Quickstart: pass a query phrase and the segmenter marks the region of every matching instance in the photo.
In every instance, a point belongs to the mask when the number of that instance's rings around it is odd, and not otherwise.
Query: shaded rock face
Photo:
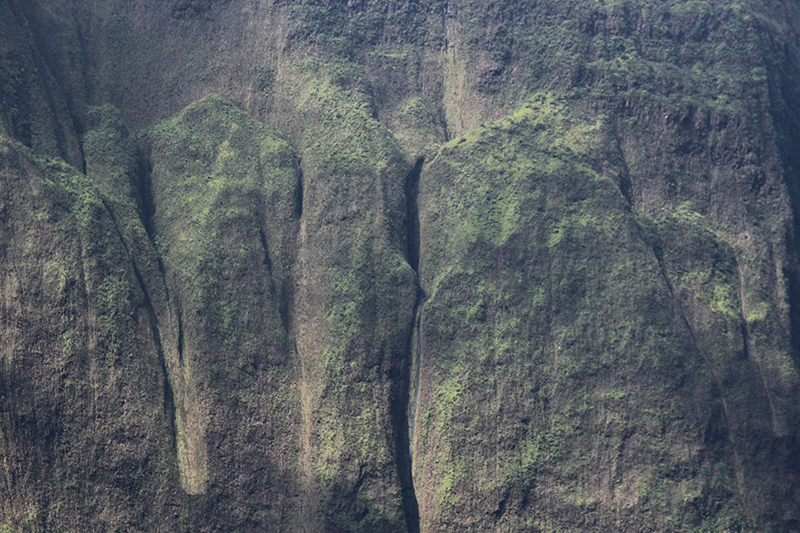
[[[800,286],[797,233],[800,108],[799,9],[779,1],[717,2],[606,1],[456,2],[0,1],[0,531],[412,531],[800,531]]]

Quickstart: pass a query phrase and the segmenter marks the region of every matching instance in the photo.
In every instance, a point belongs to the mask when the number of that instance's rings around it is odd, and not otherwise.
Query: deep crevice
[[[413,430],[409,422],[409,407],[415,410],[418,397],[419,377],[419,341],[420,311],[424,297],[419,278],[420,233],[418,203],[419,180],[425,158],[418,158],[413,168],[407,176],[404,186],[406,205],[406,231],[407,245],[406,258],[416,275],[416,295],[409,324],[405,352],[407,356],[403,369],[404,375],[397,380],[399,390],[396,394],[397,402],[393,410],[394,414],[397,439],[395,452],[408,533],[420,533],[419,508],[414,486],[412,468],[413,459],[411,451]],[[410,392],[412,385],[414,389],[413,404]]]
[[[422,354],[421,345],[421,332],[422,312],[423,302],[419,297],[415,308],[415,325],[412,332],[412,367],[414,376],[413,383],[413,396],[409,413],[409,455],[413,467],[413,451],[415,440],[415,427],[418,409],[419,391],[421,372],[421,358]]]
[[[611,140],[613,147],[609,156],[609,162],[612,166],[616,166],[618,169],[616,184],[620,192],[632,209],[636,208],[633,197],[633,188],[630,170],[622,146],[622,142],[616,122],[612,126]]]
[[[263,263],[269,276],[269,280],[272,294],[279,295],[278,299],[278,312],[282,327],[288,338],[291,336],[291,330],[290,301],[293,301],[293,297],[286,283],[281,284],[280,293],[278,289],[278,284],[275,279],[274,268],[272,261],[267,237],[263,227],[259,227],[259,239],[264,255]]]
[[[299,176],[297,187],[295,193],[295,213],[298,218],[302,218],[303,214],[304,190],[304,178],[301,169]],[[298,162],[298,168],[299,166],[299,160]]]
[[[409,452],[410,446],[408,409],[410,397],[411,376],[413,365],[407,357],[405,363],[400,366],[402,374],[394,379],[394,398],[392,412],[393,422],[395,429],[395,456],[401,491],[402,503],[404,511],[408,533],[419,533],[419,508],[413,480],[412,467],[412,458]],[[418,295],[413,308],[412,321],[409,325],[408,341],[405,347],[405,353],[411,354],[413,350],[413,338],[416,327],[416,321],[417,309],[420,303],[421,290],[417,290]]]
[[[270,276],[272,276],[273,268],[272,261],[270,255],[269,248],[265,232],[264,232],[263,228],[259,228],[259,238],[264,254],[263,263],[267,270]]]
[[[418,158],[412,171],[408,174],[405,184],[407,234],[407,259],[409,264],[418,276],[419,262],[420,238],[419,215],[417,198],[418,194],[420,176],[424,162],[424,158]]]
[[[136,279],[142,292],[151,332],[163,378],[163,411],[167,418],[170,428],[172,449],[177,452],[177,426],[174,393],[170,380],[159,329],[157,316],[148,289],[134,258],[129,249],[113,212],[102,198],[103,205],[111,220],[118,237],[130,262]]]
[[[184,335],[183,320],[182,305],[178,304],[177,309],[176,308],[175,313],[177,320],[178,333],[177,344],[178,360],[180,365],[183,365],[184,353]]]
[[[138,178],[136,189],[136,200],[140,219],[152,246],[163,285],[167,305],[172,313],[172,304],[164,261],[161,255],[163,251],[159,245],[159,240],[155,225],[156,202],[152,182],[152,168],[150,162],[142,151],[141,147],[137,147],[136,155],[137,161],[136,174]],[[182,363],[183,346],[182,313],[180,303],[174,311],[177,318],[179,339],[178,343],[180,359]]]
[[[715,370],[694,330],[684,309],[680,296],[673,283],[664,261],[664,252],[661,244],[642,230],[642,236],[645,243],[652,251],[657,262],[662,278],[666,285],[671,300],[689,334],[692,344],[696,350],[714,381],[715,387],[720,399],[720,405],[726,426],[720,430],[727,436],[733,455],[737,454],[737,444],[734,440],[734,436],[731,432],[728,423],[731,419],[726,400],[726,388],[722,379]],[[747,332],[746,323],[742,322],[742,330],[745,353],[749,356],[747,344]],[[745,487],[739,484],[740,476],[736,475],[737,489],[740,494],[745,494]]]

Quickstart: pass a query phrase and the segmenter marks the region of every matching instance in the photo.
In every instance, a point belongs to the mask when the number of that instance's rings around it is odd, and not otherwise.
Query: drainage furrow
[[[409,453],[413,467],[413,455],[415,440],[415,428],[418,406],[422,358],[421,343],[421,332],[422,304],[420,303],[418,307],[413,334],[416,338],[416,344],[412,368],[414,373],[413,388],[413,396],[409,422]]]
[[[421,310],[424,294],[421,288],[419,279],[420,231],[418,205],[417,201],[420,176],[424,162],[424,158],[419,158],[407,176],[404,189],[406,202],[406,220],[407,260],[417,276],[417,293],[410,324],[407,348],[407,374],[402,380],[402,391],[399,395],[402,400],[396,407],[396,429],[398,436],[398,444],[396,454],[401,483],[403,487],[403,501],[406,513],[406,521],[409,533],[419,533],[419,509],[413,480],[412,465],[413,459],[414,423],[419,395],[420,375],[419,356],[421,352],[420,332]],[[413,398],[410,392],[413,385]]]
[[[134,258],[129,249],[113,212],[102,198],[103,205],[111,220],[118,237],[131,264],[136,279],[143,294],[153,340],[163,378],[163,387],[164,393],[163,406],[164,412],[168,419],[170,426],[173,450],[177,450],[177,426],[175,402],[173,389],[169,377],[165,354],[160,335],[157,316],[148,289]]]
[[[405,186],[407,213],[406,212],[408,248],[408,262],[417,275],[417,297],[414,307],[415,314],[409,346],[411,363],[409,381],[413,383],[413,392],[411,400],[411,408],[408,415],[409,461],[413,465],[413,455],[416,415],[417,415],[421,372],[421,320],[424,294],[419,276],[420,242],[420,231],[418,201],[419,185],[420,177],[425,158],[419,158],[407,179]]]

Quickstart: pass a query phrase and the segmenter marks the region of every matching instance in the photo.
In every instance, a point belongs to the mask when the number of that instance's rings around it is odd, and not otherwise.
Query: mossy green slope
[[[292,123],[286,128],[294,132],[303,171],[303,211],[298,247],[296,308],[297,344],[303,371],[303,465],[309,489],[319,493],[318,506],[311,499],[307,517],[313,528],[334,531],[407,531],[412,510],[408,472],[404,471],[403,436],[406,430],[405,401],[408,379],[408,355],[412,312],[416,298],[415,274],[407,262],[405,179],[411,170],[391,133],[372,116],[370,99],[361,89],[359,71],[350,65],[309,60],[292,65],[279,90]]]
[[[80,530],[99,528],[110,531],[144,531],[177,526],[180,492],[176,490],[178,475],[173,459],[170,416],[171,404],[151,320],[147,293],[137,281],[134,265],[102,195],[86,176],[61,161],[34,156],[20,144],[3,137],[0,147],[2,163],[2,312],[2,404],[3,477],[2,522],[13,531]]]
[[[190,496],[189,527],[193,530],[237,530],[273,527],[288,531],[297,526],[301,472],[298,467],[300,414],[299,363],[294,346],[292,267],[298,228],[300,176],[297,157],[287,143],[274,131],[254,121],[219,96],[209,96],[153,128],[145,136],[152,168],[152,235],[161,258],[173,319],[164,326],[173,329],[166,364],[175,397],[177,455],[183,490]]]
[[[0,114],[4,282],[0,457],[8,464],[0,492],[1,520],[21,531],[85,529],[135,530],[426,531],[797,531],[800,518],[800,407],[800,265],[797,232],[800,111],[800,6],[777,0],[525,0],[516,2],[355,0],[346,2],[189,0],[84,2],[0,0]],[[409,376],[418,280],[424,293],[419,390]],[[407,453],[406,408],[414,419],[413,487]]]
[[[654,221],[641,220],[693,336],[694,341],[717,385],[724,408],[725,430],[716,438],[728,438],[738,483],[739,495],[753,529],[780,529],[781,523],[773,518],[785,511],[783,501],[791,501],[794,491],[780,465],[791,458],[791,439],[787,439],[780,420],[784,415],[792,416],[792,409],[779,404],[785,383],[775,384],[766,380],[765,356],[752,352],[764,348],[765,338],[751,338],[754,322],[765,318],[753,316],[754,311],[747,308],[752,296],[746,295],[748,280],[742,277],[733,247],[707,224],[705,218],[683,205],[679,210],[660,214]],[[765,303],[758,310],[764,314],[773,312]]]
[[[421,329],[421,387],[415,420],[414,475],[423,531],[564,531],[661,530],[701,531],[780,528],[781,506],[773,503],[775,471],[765,475],[752,443],[782,448],[768,421],[758,420],[768,408],[765,388],[746,350],[735,260],[730,246],[719,241],[698,215],[677,215],[695,221],[685,240],[679,240],[667,219],[642,227],[616,182],[601,173],[604,121],[580,116],[559,100],[547,95],[537,97],[512,117],[488,125],[446,145],[422,175],[420,187],[421,236],[421,282],[427,293]]]

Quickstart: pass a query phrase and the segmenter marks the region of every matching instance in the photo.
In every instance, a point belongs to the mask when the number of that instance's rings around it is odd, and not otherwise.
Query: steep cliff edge
[[[663,2],[659,0],[480,2],[153,0],[126,2],[0,0],[0,458],[0,531],[792,531],[800,531],[800,268],[797,238],[800,192],[800,7],[776,0]]]

